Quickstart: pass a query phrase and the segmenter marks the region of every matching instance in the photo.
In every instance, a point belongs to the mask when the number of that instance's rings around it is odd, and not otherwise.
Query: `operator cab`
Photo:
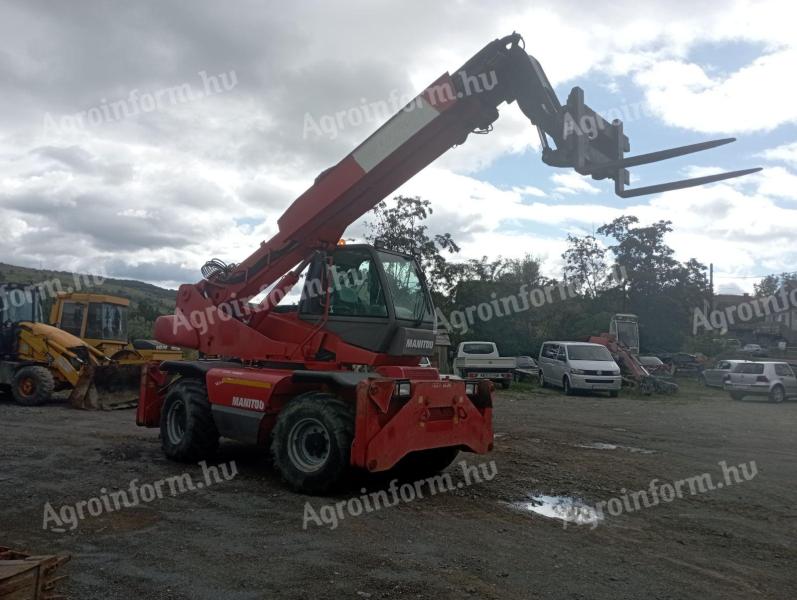
[[[318,253],[309,266],[299,306],[299,318],[315,323],[327,316],[327,329],[338,335],[348,343],[375,352],[399,356],[423,356],[432,354],[434,342],[434,311],[427,283],[419,264],[412,256],[366,245],[340,246],[330,253]]]
[[[29,285],[25,286],[17,284],[5,284],[0,286],[0,356],[14,354],[17,337],[16,329],[19,323],[26,322],[42,322],[42,308],[40,291],[38,287]]]

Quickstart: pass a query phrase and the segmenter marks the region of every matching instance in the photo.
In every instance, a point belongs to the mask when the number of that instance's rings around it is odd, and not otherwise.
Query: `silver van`
[[[543,344],[540,351],[538,363],[539,369],[539,381],[541,388],[550,385],[562,387],[567,395],[571,395],[573,390],[607,390],[611,397],[617,397],[622,383],[621,370],[605,346],[598,344],[580,342],[550,341]]]

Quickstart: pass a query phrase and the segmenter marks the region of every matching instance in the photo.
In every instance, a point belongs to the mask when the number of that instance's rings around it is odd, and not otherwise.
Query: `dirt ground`
[[[285,490],[260,450],[224,441],[217,462],[236,461],[237,476],[214,485],[83,520],[76,529],[61,533],[43,529],[45,502],[57,509],[99,495],[101,490],[127,489],[132,479],[145,484],[186,472],[199,481],[201,468],[170,463],[161,456],[157,431],[135,427],[133,411],[79,412],[60,404],[25,409],[0,398],[0,544],[39,553],[69,552],[74,557],[61,571],[69,576],[62,589],[74,600],[108,599],[415,598],[603,599],[646,598],[794,598],[797,591],[797,443],[797,403],[733,402],[722,392],[687,385],[678,396],[653,398],[574,396],[526,386],[499,393],[495,409],[496,450],[488,457],[460,454],[472,466],[493,459],[498,473],[490,480],[357,516],[346,515],[336,529],[312,523],[303,529],[306,501],[315,509],[360,495],[358,488],[331,499],[303,497]],[[719,460],[731,465],[754,461],[758,472],[751,480],[617,515],[608,514],[596,527],[569,525],[512,506],[533,494],[574,495],[593,505],[630,491],[649,489],[650,481],[671,482],[709,472],[716,482],[723,478]],[[463,482],[462,468],[455,463],[448,470],[454,482]],[[596,442],[620,447],[591,447]]]

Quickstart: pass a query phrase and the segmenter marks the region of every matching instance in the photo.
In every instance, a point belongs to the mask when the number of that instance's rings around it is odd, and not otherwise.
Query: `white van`
[[[540,387],[550,385],[562,387],[568,396],[574,390],[607,390],[611,397],[617,397],[622,381],[620,369],[605,346],[598,344],[580,342],[550,341],[542,345],[538,362]]]

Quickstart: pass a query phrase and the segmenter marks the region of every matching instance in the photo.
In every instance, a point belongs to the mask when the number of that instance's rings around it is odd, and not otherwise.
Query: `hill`
[[[130,338],[150,338],[152,334],[152,326],[156,317],[161,314],[172,314],[175,304],[176,290],[166,289],[147,283],[135,280],[108,278],[87,274],[79,274],[61,271],[37,269],[12,265],[0,262],[0,284],[5,283],[34,284],[40,285],[43,293],[45,319],[49,316],[49,309],[53,292],[62,291],[77,291],[120,296],[129,299],[131,303],[128,318]]]

